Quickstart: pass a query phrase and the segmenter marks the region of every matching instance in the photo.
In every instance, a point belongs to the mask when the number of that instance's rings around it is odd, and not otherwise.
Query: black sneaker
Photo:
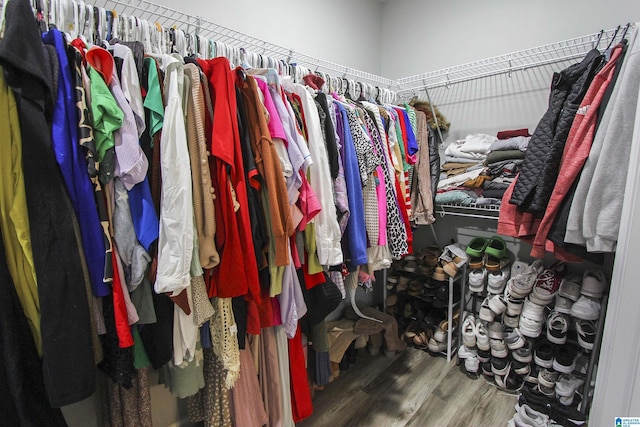
[[[477,352],[477,357],[479,361],[483,363],[488,362],[490,362],[491,356],[490,351],[488,350],[482,350],[478,349]]]
[[[542,339],[536,343],[534,354],[534,360],[537,365],[544,368],[552,368],[553,366],[554,347],[549,341]]]
[[[530,373],[530,364],[528,363],[521,362],[517,361],[513,360],[515,361],[512,361],[512,370],[515,374],[523,377]]]
[[[486,376],[487,377],[493,377],[494,375],[493,371],[492,370],[492,366],[490,362],[483,362],[481,366],[482,372],[482,374]]]
[[[564,345],[556,348],[555,356],[553,362],[553,369],[559,372],[568,374],[572,372],[575,368],[575,360],[577,356],[577,350],[575,347],[568,345]]]
[[[538,366],[534,364],[531,364],[529,373],[524,376],[524,381],[534,386],[538,384],[538,375],[539,373]]]
[[[545,396],[538,391],[534,385],[527,387],[523,387],[518,402],[520,406],[526,404],[535,410],[545,414],[558,423],[564,426],[583,426],[586,422],[586,416],[573,407],[569,406],[564,406],[558,403],[556,399]]]
[[[492,372],[496,375],[502,376],[506,374],[509,362],[510,361],[506,358],[502,358],[492,357],[491,360],[491,368]]]
[[[519,362],[528,363],[533,360],[533,343],[531,339],[527,339],[525,344],[522,348],[512,351],[512,355],[513,359]]]

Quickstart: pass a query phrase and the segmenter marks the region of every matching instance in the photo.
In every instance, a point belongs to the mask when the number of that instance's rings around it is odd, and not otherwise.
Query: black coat
[[[90,396],[95,390],[95,369],[87,291],[80,250],[74,213],[52,150],[49,122],[54,104],[52,71],[50,54],[43,46],[35,18],[28,0],[12,0],[6,3],[5,37],[0,44],[0,60],[8,84],[14,92],[18,109],[23,148],[23,169],[33,255],[40,302],[44,381],[51,405],[57,407],[77,402]]]
[[[542,215],[546,208],[558,175],[561,160],[565,144],[574,119],[581,102],[585,95],[595,75],[602,65],[602,56],[600,52],[594,49],[588,53],[582,62],[573,65],[553,76],[548,108],[535,130],[530,140],[523,164],[514,188],[510,203],[519,206],[521,211]]]

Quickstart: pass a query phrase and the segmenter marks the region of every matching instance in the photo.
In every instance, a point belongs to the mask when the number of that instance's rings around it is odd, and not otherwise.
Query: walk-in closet
[[[640,8],[632,0],[508,2],[389,0],[235,2],[188,0],[0,0],[0,426],[139,427],[361,427],[640,426],[640,321],[635,254],[640,253],[640,166]]]

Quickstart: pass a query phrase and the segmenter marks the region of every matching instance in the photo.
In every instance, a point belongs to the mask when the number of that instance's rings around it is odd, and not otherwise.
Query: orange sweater
[[[261,189],[267,192],[268,208],[270,212],[271,235],[274,240],[276,262],[276,266],[284,266],[289,265],[288,238],[294,231],[288,199],[288,194],[281,165],[270,135],[264,108],[259,96],[259,89],[255,80],[252,76],[246,76],[242,89],[242,93],[246,104],[251,145],[258,171],[266,188]]]

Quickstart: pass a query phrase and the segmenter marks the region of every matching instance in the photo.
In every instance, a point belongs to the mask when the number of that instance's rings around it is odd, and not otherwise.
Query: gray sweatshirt
[[[565,242],[586,245],[588,252],[613,252],[616,248],[630,156],[631,145],[636,121],[636,112],[639,98],[640,80],[640,42],[638,38],[638,22],[629,29],[627,53],[622,64],[622,68],[609,102],[595,135],[591,150],[579,180],[568,218]]]

